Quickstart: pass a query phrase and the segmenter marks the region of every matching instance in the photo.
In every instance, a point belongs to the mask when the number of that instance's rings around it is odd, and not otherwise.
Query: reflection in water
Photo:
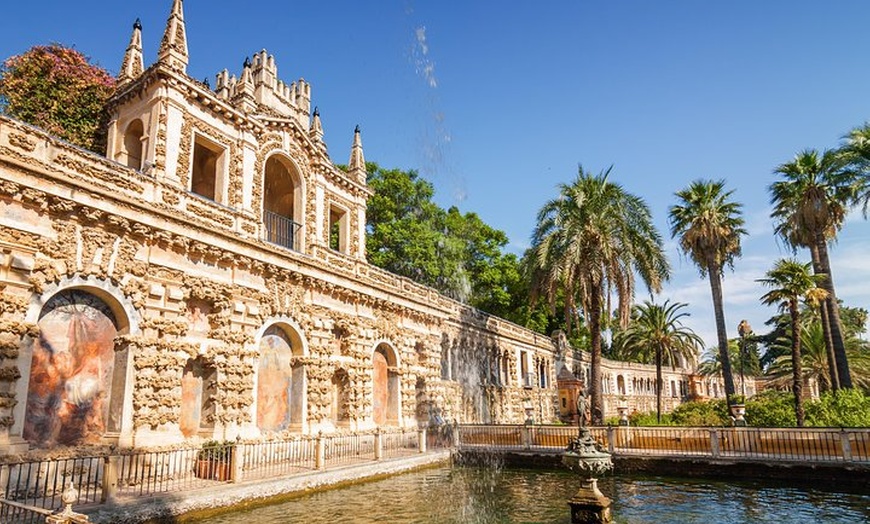
[[[298,522],[309,524],[332,524],[338,522],[371,523],[380,522],[403,523],[569,523],[570,518],[567,502],[579,486],[577,477],[565,471],[522,470],[445,467],[397,476],[380,481],[312,494],[281,504],[214,517],[201,521],[208,524],[272,524]],[[849,523],[870,522],[870,493],[854,494],[747,481],[731,482],[643,477],[609,477],[600,481],[600,489],[614,501],[613,511],[616,523],[705,523]]]

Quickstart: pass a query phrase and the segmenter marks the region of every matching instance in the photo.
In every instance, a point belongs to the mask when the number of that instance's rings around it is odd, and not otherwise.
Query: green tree
[[[627,353],[636,355],[640,362],[647,363],[653,361],[656,367],[656,410],[657,422],[661,422],[662,402],[662,367],[665,362],[673,367],[682,361],[692,363],[696,362],[698,351],[703,345],[701,338],[688,327],[683,325],[681,319],[690,315],[682,310],[687,304],[677,302],[673,303],[666,301],[661,305],[646,301],[642,304],[634,306],[631,319],[627,328],[619,332],[616,341]]]
[[[367,163],[368,185],[375,192],[368,201],[367,220],[367,258],[372,264],[436,289],[446,295],[492,314],[538,329],[549,327],[536,311],[522,309],[528,301],[528,289],[521,272],[520,262],[516,256],[503,251],[508,242],[507,234],[488,225],[475,213],[463,213],[454,206],[445,211],[433,201],[435,187],[412,170],[384,169],[374,163]]]
[[[810,264],[802,264],[792,259],[781,259],[775,263],[774,267],[766,273],[766,277],[757,281],[772,289],[760,298],[765,305],[777,304],[781,309],[788,311],[791,319],[791,358],[793,382],[792,386],[795,402],[795,413],[798,426],[803,426],[805,419],[802,396],[803,375],[802,370],[799,301],[805,300],[811,303],[819,303],[827,297],[827,291],[817,286],[824,277],[811,273]]]
[[[736,392],[728,350],[728,342],[723,305],[722,286],[722,277],[725,266],[733,267],[733,260],[741,254],[741,236],[746,235],[741,214],[741,204],[729,200],[733,192],[724,190],[724,181],[707,181],[699,180],[691,183],[689,187],[675,193],[680,202],[670,207],[669,216],[672,238],[679,237],[681,250],[692,259],[699,269],[701,277],[708,276],[712,294],[720,359],[728,402]]]
[[[817,150],[808,149],[797,154],[793,161],[778,166],[775,172],[783,178],[771,184],[769,188],[773,210],[771,214],[775,227],[775,233],[794,249],[801,247],[809,248],[815,273],[823,276],[821,286],[829,293],[822,311],[823,328],[827,329],[826,338],[830,337],[830,350],[831,369],[836,369],[836,376],[832,376],[833,389],[853,387],[846,355],[842,324],[834,287],[827,245],[834,240],[842,226],[850,205],[855,201],[859,178],[854,171],[846,169],[847,157],[833,150],[826,150],[819,154]]]
[[[106,71],[90,62],[80,51],[57,44],[45,46],[34,46],[23,54],[9,57],[0,68],[0,111],[8,115],[44,129],[48,132],[77,145],[105,155],[105,132],[108,115],[104,106],[114,90],[116,80]]]
[[[554,308],[558,297],[563,299],[563,312],[569,332],[579,317],[579,309],[584,312],[590,335],[592,424],[601,424],[603,420],[603,401],[601,393],[602,319],[610,315],[606,310],[611,288],[617,295],[619,316],[623,325],[627,324],[635,285],[635,272],[655,292],[669,275],[669,266],[663,251],[661,237],[654,227],[648,206],[639,198],[627,192],[619,185],[608,180],[610,169],[598,175],[585,172],[580,165],[577,178],[570,184],[560,184],[558,197],[546,203],[539,212],[532,240],[533,263],[532,274],[533,297],[540,295]]]

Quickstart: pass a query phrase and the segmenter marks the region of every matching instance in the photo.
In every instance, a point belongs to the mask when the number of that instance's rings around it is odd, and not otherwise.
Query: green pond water
[[[444,467],[394,476],[384,480],[315,493],[280,504],[213,517],[199,521],[208,524],[265,524],[292,523],[315,524],[374,523],[570,523],[567,501],[579,487],[579,480],[569,472],[500,468]],[[614,521],[618,523],[846,523],[851,524],[870,523],[870,487],[864,490],[838,491],[829,485],[797,487],[771,481],[728,481],[628,476],[612,476],[598,481],[602,492],[613,499]]]

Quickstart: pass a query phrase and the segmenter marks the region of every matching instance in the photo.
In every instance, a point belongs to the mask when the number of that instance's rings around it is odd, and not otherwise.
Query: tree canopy
[[[39,127],[72,143],[99,153],[105,153],[105,126],[107,119],[105,105],[114,90],[115,80],[106,70],[89,62],[88,58],[78,51],[58,44],[51,44],[46,46],[34,46],[23,54],[10,57],[0,66],[0,111],[13,117]]]
[[[455,205],[446,210],[433,201],[435,190],[432,183],[422,178],[415,170],[386,169],[371,161],[367,166],[369,187],[375,192],[368,201],[367,218],[367,256],[370,263],[433,288],[452,298],[534,329],[543,330],[550,327],[546,316],[523,307],[529,292],[520,270],[520,261],[516,255],[504,252],[509,240],[505,233],[488,225],[475,213],[462,213]]]

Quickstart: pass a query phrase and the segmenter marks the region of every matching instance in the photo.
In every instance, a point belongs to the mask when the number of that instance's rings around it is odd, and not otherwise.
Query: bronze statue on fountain
[[[586,414],[588,403],[585,391],[581,390],[576,403],[578,418],[578,435],[569,442],[568,447],[562,456],[562,461],[565,466],[581,475],[583,482],[579,490],[569,502],[572,515],[572,524],[589,523],[606,523],[611,521],[610,506],[611,500],[603,495],[597,487],[597,477],[613,468],[610,454],[603,450],[599,444],[592,436],[586,424]]]

